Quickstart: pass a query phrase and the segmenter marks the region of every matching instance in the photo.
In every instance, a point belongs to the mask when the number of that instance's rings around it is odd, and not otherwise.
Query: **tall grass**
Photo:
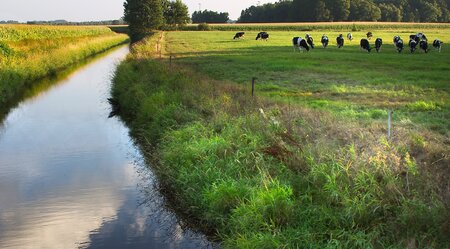
[[[448,147],[429,139],[429,135],[406,129],[397,129],[398,136],[387,139],[382,125],[378,123],[363,126],[359,123],[334,117],[325,111],[274,102],[266,98],[251,97],[247,88],[201,76],[185,68],[156,61],[150,54],[141,52],[154,50],[156,38],[150,38],[133,49],[134,53],[118,67],[111,95],[120,103],[120,111],[154,166],[162,187],[181,213],[223,242],[224,248],[444,248],[449,246],[448,234],[449,218],[446,165],[450,162],[444,157],[438,162],[432,159],[448,152]]]
[[[0,103],[5,103],[9,101],[21,91],[29,86],[35,81],[46,76],[50,76],[54,75],[61,70],[88,57],[106,50],[112,47],[123,43],[128,40],[127,36],[114,33],[109,29],[105,27],[66,27],[14,25],[5,25],[0,27]]]

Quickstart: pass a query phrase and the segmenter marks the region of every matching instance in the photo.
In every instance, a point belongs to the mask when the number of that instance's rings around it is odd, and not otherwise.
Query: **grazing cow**
[[[410,35],[410,41],[413,40],[418,44],[421,40],[419,36],[415,35]]]
[[[440,53],[441,51],[441,46],[443,43],[443,42],[437,39],[433,41],[433,46],[436,50],[437,48]]]
[[[353,40],[353,38],[352,33],[348,33],[347,35],[347,39],[351,41]]]
[[[412,39],[411,38],[409,42],[410,52],[413,53],[415,51],[418,43],[417,44],[416,40]]]
[[[344,45],[344,39],[341,33],[336,39],[337,44],[338,48],[342,48]]]
[[[360,45],[361,49],[366,50],[370,53],[371,52],[371,48],[368,40],[363,38],[362,40],[361,38]]]
[[[375,46],[377,53],[381,50],[382,43],[382,39],[381,38],[377,38],[375,42]]]
[[[243,37],[244,37],[245,33],[246,32],[240,32],[236,33],[233,39],[239,39]]]
[[[298,47],[299,51],[303,52],[303,49],[306,49],[306,51],[309,51],[309,47],[306,40],[301,37],[294,37],[292,40],[294,48],[294,53]]]
[[[373,36],[372,32],[368,32],[366,35],[368,40],[370,40]]]
[[[313,38],[308,34],[307,33],[305,37],[308,44],[313,50],[314,48]]]
[[[402,39],[400,38],[396,41],[395,45],[396,44],[397,51],[400,53],[402,52],[404,45],[404,43]]]
[[[421,49],[426,53],[428,53],[429,49],[428,50],[428,45],[427,41],[424,40],[420,41],[419,46],[420,50]]]
[[[401,36],[394,36],[393,41],[395,47],[397,47],[397,42],[402,39],[399,37]]]
[[[328,36],[324,35],[323,35],[321,39],[321,42],[324,48],[326,48],[328,46],[329,40]]]
[[[258,34],[256,38],[257,41],[259,39],[267,41],[269,37],[269,34],[266,32],[262,32],[258,33]]]
[[[422,33],[420,32],[415,35],[421,40],[428,41],[427,38],[424,33]]]

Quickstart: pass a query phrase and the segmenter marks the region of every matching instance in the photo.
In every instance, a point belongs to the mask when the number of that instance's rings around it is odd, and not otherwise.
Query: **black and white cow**
[[[419,48],[425,52],[426,53],[428,53],[429,50],[427,41],[423,40],[421,42],[420,40],[419,47]]]
[[[258,34],[256,38],[257,41],[259,39],[267,41],[269,37],[269,34],[266,32],[262,32],[258,33]]]
[[[306,34],[305,38],[309,46],[313,49],[314,49],[314,44],[313,40],[314,41],[312,37],[308,34]]]
[[[418,44],[421,40],[419,36],[415,35],[410,35],[410,41],[413,40]]]
[[[415,51],[418,44],[416,40],[414,39],[410,39],[409,44],[411,54],[412,53]]]
[[[321,42],[324,48],[326,48],[328,46],[329,40],[328,36],[324,35],[323,35],[321,39]]]
[[[294,37],[292,40],[293,45],[294,49],[294,53],[296,50],[297,47],[302,53],[304,48],[305,49],[307,50],[305,51],[309,51],[309,47],[306,40],[301,37]]]
[[[393,41],[395,47],[397,47],[397,42],[402,39],[399,37],[401,36],[394,36]]]
[[[410,35],[410,39],[415,40],[417,44],[419,44],[421,40],[422,41],[428,41],[427,38],[424,33],[416,33],[418,34],[414,34]]]
[[[440,53],[441,51],[441,47],[443,43],[443,42],[437,39],[433,41],[433,47],[439,51]]]
[[[402,39],[400,37],[396,42],[395,44],[397,49],[398,53],[401,53],[403,49],[404,45],[404,43]]]
[[[240,32],[236,33],[233,39],[239,39],[243,37],[244,37],[245,33],[246,32]]]
[[[344,45],[344,39],[342,34],[340,34],[336,39],[337,44],[338,48],[342,48]]]
[[[368,40],[370,40],[373,36],[372,32],[369,31],[366,35]]]
[[[347,39],[350,41],[354,40],[353,39],[353,37],[352,33],[348,33],[347,35]]]
[[[383,43],[381,38],[377,38],[375,41],[375,46],[377,53],[380,52],[382,44]]]
[[[364,38],[362,40],[361,38],[360,45],[361,49],[366,50],[370,53],[371,52],[371,48],[368,40]]]

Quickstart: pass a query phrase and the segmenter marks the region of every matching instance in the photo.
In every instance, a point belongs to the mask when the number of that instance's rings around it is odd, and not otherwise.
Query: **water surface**
[[[95,60],[59,82],[49,89],[18,104],[5,118],[0,125],[0,248],[208,248],[212,245],[200,234],[182,228],[175,216],[164,208],[164,202],[155,188],[153,176],[150,170],[145,167],[141,154],[129,136],[127,127],[117,118],[107,118],[110,110],[107,100],[109,94],[112,74],[118,62],[128,54],[128,47],[121,47],[99,59]]]

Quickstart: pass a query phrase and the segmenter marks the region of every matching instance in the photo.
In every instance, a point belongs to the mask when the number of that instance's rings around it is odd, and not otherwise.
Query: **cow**
[[[313,38],[308,34],[306,34],[305,38],[309,46],[310,46],[313,50],[314,48]]]
[[[420,41],[421,40],[419,36],[415,35],[410,35],[410,41],[413,40],[418,44]]]
[[[363,38],[362,40],[361,38],[360,45],[361,49],[366,50],[370,53],[371,52],[371,48],[368,40]]]
[[[441,46],[443,43],[443,42],[437,39],[435,40],[434,40],[432,45],[434,45],[432,46],[440,52],[441,52]]]
[[[321,42],[324,48],[326,48],[328,46],[329,40],[328,36],[324,35],[323,35],[321,39]]]
[[[257,41],[259,39],[267,41],[269,37],[269,34],[266,32],[262,32],[258,33],[258,34],[256,38]]]
[[[426,53],[428,53],[429,50],[427,41],[424,40],[420,41],[419,46],[420,50],[421,49]]]
[[[244,37],[245,33],[246,32],[240,32],[236,33],[233,39],[239,39],[243,37]]]
[[[336,39],[337,44],[338,48],[342,48],[344,45],[344,39],[342,34],[340,34]]]
[[[401,36],[394,36],[393,41],[395,47],[397,47],[397,42],[402,39],[399,37]]]
[[[417,44],[418,44],[415,39],[410,39],[409,44],[411,54],[412,53],[416,50]]]
[[[421,40],[428,41],[427,38],[424,33],[422,33],[420,32],[415,35]]]
[[[370,40],[373,36],[372,32],[369,31],[366,35],[368,40]]]
[[[375,46],[377,53],[380,52],[382,44],[382,40],[381,38],[377,38],[375,41]]]
[[[350,41],[354,40],[353,39],[352,33],[348,33],[347,35],[347,39]]]
[[[401,53],[403,49],[404,45],[404,43],[402,39],[400,38],[396,41],[395,45],[396,43],[396,46],[398,53]]]
[[[306,51],[309,51],[309,47],[306,40],[301,37],[294,37],[292,40],[292,41],[294,48],[294,53],[298,47],[299,51],[303,52],[303,49],[306,49]]]

